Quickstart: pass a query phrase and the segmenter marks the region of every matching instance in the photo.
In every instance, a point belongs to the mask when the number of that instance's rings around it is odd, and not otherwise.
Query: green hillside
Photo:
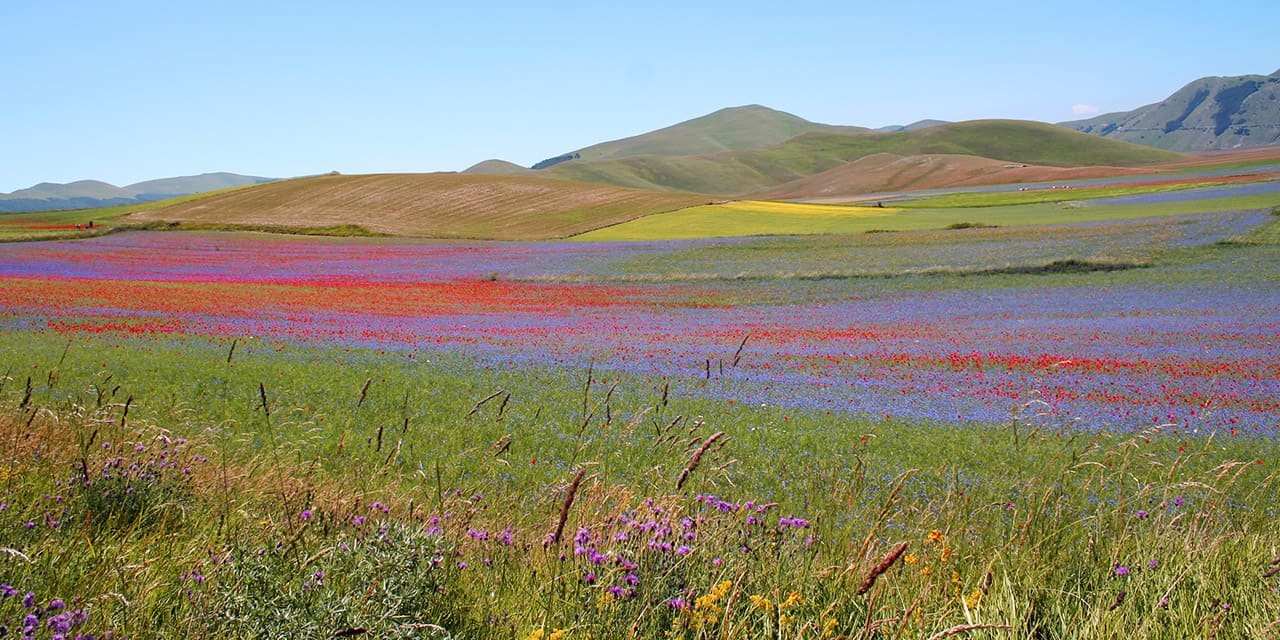
[[[769,147],[733,152],[677,157],[650,155],[607,160],[565,162],[545,171],[550,174],[565,179],[630,187],[729,195],[757,193],[875,153],[889,153],[906,156],[924,154],[957,154],[977,156],[1010,162],[1062,167],[1093,166],[1137,166],[1184,159],[1178,154],[1092,136],[1045,123],[1002,120],[984,120],[950,124],[896,133],[848,133],[810,132]]]
[[[801,134],[818,131],[852,133],[868,131],[858,127],[842,127],[811,122],[797,116],[758,105],[750,105],[724,109],[661,129],[635,136],[594,145],[540,162],[535,168],[544,168],[572,160],[579,163],[644,155],[673,156],[699,155],[752,149],[778,144]]]

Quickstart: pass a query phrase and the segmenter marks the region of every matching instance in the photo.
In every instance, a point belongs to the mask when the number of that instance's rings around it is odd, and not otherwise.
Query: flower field
[[[808,284],[785,291],[795,278],[756,262],[757,273],[730,274],[714,259],[731,251],[775,254],[781,261],[808,248],[737,241],[718,247],[681,245],[443,244],[208,235],[134,234],[75,243],[14,245],[3,249],[7,323],[69,334],[183,334],[225,339],[248,336],[415,352],[441,349],[484,354],[497,366],[555,362],[678,378],[717,378],[705,394],[730,400],[945,421],[1000,423],[1013,408],[1034,399],[1043,418],[1077,429],[1139,429],[1165,423],[1184,429],[1228,429],[1272,436],[1280,425],[1280,359],[1276,358],[1280,295],[1270,278],[1223,289],[1218,282],[1118,282],[1099,288],[1107,272],[1135,269],[1161,250],[1219,240],[1265,222],[1259,215],[1215,215],[1185,221],[1067,228],[1059,242],[1047,243],[1035,232],[989,230],[959,241],[917,236],[911,245],[833,245],[822,264],[845,272],[799,274]],[[925,283],[953,272],[973,277],[1047,268],[1083,256],[1096,276],[1048,288],[1035,281],[985,290]],[[702,259],[685,274],[659,273],[629,281],[624,276],[635,262],[664,263]],[[1005,263],[973,266],[998,246]],[[856,251],[877,261],[869,264],[838,257]]]
[[[283,237],[260,234],[130,232],[74,241],[0,244],[0,626],[26,637],[479,637],[864,638],[1160,636],[1270,637],[1280,633],[1276,443],[1280,422],[1280,253],[1273,241],[1274,215],[1257,210],[1033,227],[670,241],[500,243]]]

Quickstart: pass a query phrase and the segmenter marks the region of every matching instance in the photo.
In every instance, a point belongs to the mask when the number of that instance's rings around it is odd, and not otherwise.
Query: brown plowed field
[[[648,191],[541,178],[443,173],[419,174],[331,175],[280,181],[171,206],[136,213],[124,219],[128,222],[164,221],[197,224],[313,228],[356,225],[374,233],[442,238],[543,239],[562,237],[652,214],[707,203],[707,196]]]
[[[1161,181],[1161,174],[1176,170],[1241,162],[1280,160],[1280,144],[1266,147],[1196,154],[1192,159],[1142,168],[1130,168],[1105,166],[1066,168],[1013,163],[974,156],[941,154],[905,156],[890,154],[874,154],[815,175],[793,181],[754,196],[763,199],[789,199],[834,198],[864,194],[1006,184],[1062,181],[1135,175],[1135,184]],[[1136,176],[1149,176],[1153,180],[1138,180]]]
[[[1021,164],[967,155],[940,154],[905,156],[890,154],[874,154],[818,174],[786,183],[757,197],[787,199],[835,197],[859,194],[936,189],[955,187],[1067,180],[1152,173],[1152,169],[1109,167],[1088,167],[1066,168]]]

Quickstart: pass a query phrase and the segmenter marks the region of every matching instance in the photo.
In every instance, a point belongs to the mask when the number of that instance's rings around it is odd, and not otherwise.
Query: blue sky
[[[99,179],[118,184],[219,170],[282,178],[337,170],[347,173],[459,170],[494,156],[523,164],[594,143],[640,133],[730,106],[758,103],[821,122],[875,127],[924,119],[1022,118],[1054,122],[1078,118],[1076,110],[1122,111],[1160,100],[1193,79],[1210,75],[1268,74],[1280,67],[1276,35],[1280,4],[1271,0],[1214,5],[1201,2],[994,2],[651,2],[618,4],[593,2],[134,2],[11,0],[0,5],[0,73],[6,89],[0,109],[0,193],[48,181]]]

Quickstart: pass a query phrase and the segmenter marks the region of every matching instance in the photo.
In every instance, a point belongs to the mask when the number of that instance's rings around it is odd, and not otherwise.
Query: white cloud
[[[1086,104],[1074,104],[1072,108],[1073,113],[1077,115],[1089,115],[1098,113],[1101,109],[1097,106]]]

